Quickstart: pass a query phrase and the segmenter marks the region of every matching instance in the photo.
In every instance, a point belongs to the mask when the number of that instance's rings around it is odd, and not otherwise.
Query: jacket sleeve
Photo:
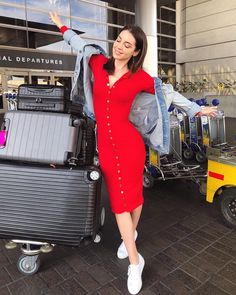
[[[197,113],[201,112],[201,107],[197,104],[196,103],[189,100],[178,92],[174,90],[172,85],[170,84],[163,84],[162,89],[167,102],[168,107],[171,103],[173,104],[178,108],[186,112],[189,117],[194,117]]]
[[[63,33],[63,37],[66,42],[78,53],[82,53],[84,46],[87,44],[85,40],[84,40],[77,34],[72,30],[70,29],[68,29]]]

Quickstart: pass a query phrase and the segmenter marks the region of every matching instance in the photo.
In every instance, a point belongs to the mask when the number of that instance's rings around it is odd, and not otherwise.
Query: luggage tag
[[[0,148],[4,148],[6,144],[7,136],[7,131],[5,130],[1,130],[0,133]]]
[[[5,148],[7,140],[7,137],[9,124],[8,120],[5,120],[2,125],[0,132],[0,148]]]

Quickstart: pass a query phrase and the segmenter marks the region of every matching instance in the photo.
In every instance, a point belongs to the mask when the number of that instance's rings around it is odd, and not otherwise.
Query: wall
[[[178,15],[177,19],[180,23],[178,29],[177,35],[179,39],[177,49],[177,63],[181,64],[181,71],[178,72],[183,76],[177,78],[177,80],[184,79],[188,81],[198,81],[205,78],[209,81],[208,90],[216,91],[218,82],[227,82],[227,78],[231,82],[236,81],[236,0],[179,0],[177,3]],[[235,88],[232,93],[236,93]]]

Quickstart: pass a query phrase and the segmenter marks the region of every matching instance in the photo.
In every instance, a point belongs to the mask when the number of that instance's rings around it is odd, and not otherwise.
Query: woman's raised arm
[[[53,23],[54,23],[60,30],[63,25],[62,22],[60,18],[56,12],[49,12],[50,18]]]
[[[86,44],[85,40],[81,38],[77,33],[63,25],[61,20],[57,13],[55,12],[50,12],[49,15],[50,18],[53,23],[59,28],[63,35],[64,40],[78,53],[80,53],[82,52],[84,47]]]

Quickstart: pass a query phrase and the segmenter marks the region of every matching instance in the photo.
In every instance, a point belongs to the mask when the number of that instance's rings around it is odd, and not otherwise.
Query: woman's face
[[[139,52],[140,51],[135,51],[136,47],[136,43],[135,39],[131,33],[127,30],[123,30],[118,36],[113,45],[113,47],[112,54],[114,59],[122,61],[127,61],[127,63],[132,56],[136,56]]]

